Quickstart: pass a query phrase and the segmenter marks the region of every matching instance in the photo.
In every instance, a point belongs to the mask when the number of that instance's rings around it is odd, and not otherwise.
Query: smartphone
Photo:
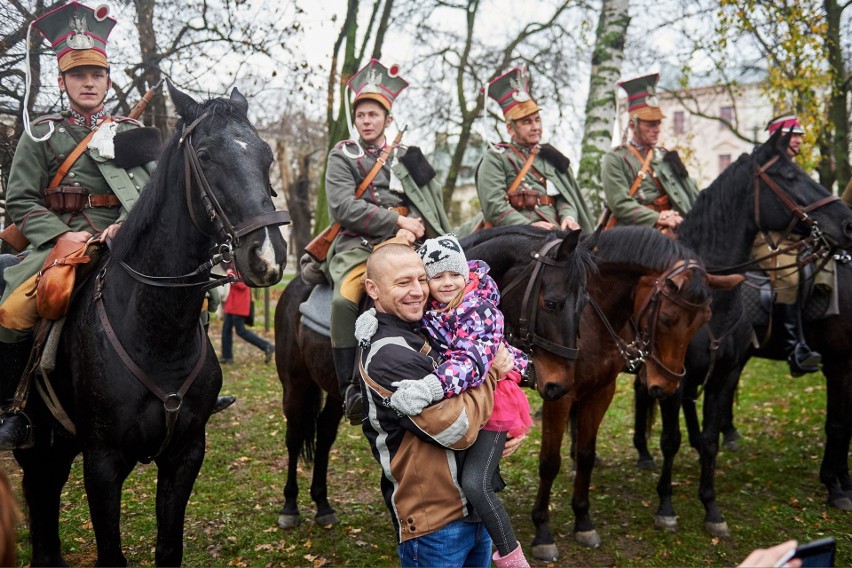
[[[815,568],[834,567],[836,540],[832,537],[828,537],[800,545],[793,551],[780,560],[777,566],[782,566],[788,562],[791,558],[797,558],[801,560],[801,566],[804,568]]]

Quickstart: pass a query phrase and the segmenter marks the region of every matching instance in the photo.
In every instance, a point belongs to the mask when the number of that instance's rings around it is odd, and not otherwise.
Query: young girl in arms
[[[408,415],[418,415],[427,405],[482,384],[500,345],[505,343],[503,315],[496,307],[500,300],[499,291],[493,279],[488,275],[489,266],[481,261],[467,261],[457,239],[451,235],[426,240],[419,252],[423,260],[431,296],[421,323],[433,347],[440,351],[442,363],[433,374],[419,380],[401,381],[391,399],[391,406]],[[480,432],[475,443],[467,450],[461,480],[464,493],[484,523],[497,549],[492,559],[499,568],[529,567],[513,531],[508,515],[494,491],[492,482],[508,436],[514,438],[523,437],[532,423],[528,401],[519,384],[530,362],[524,353],[506,344],[514,359],[514,369],[497,382],[492,417]]]

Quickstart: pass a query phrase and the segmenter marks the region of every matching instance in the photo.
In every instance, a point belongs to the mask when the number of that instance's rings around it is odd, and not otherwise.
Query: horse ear
[[[780,139],[782,135],[781,129],[778,129],[771,135],[769,139],[758,147],[755,153],[755,157],[762,163],[764,163],[778,152],[785,153],[780,144]]]
[[[581,231],[580,229],[569,232],[557,249],[556,256],[556,260],[562,260],[568,257],[576,248],[580,237]]]
[[[234,87],[231,93],[230,98],[231,102],[241,110],[242,114],[247,116],[248,105],[248,101],[236,87]]]
[[[716,275],[708,274],[707,277],[708,282],[711,288],[721,290],[731,290],[737,287],[745,280],[745,276],[740,274],[724,275]]]
[[[178,115],[186,121],[190,121],[196,116],[199,104],[191,97],[182,92],[169,80],[167,80],[167,84],[170,96],[175,106]]]

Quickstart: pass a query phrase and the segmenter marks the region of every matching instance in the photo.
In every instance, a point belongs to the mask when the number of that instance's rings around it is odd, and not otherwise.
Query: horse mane
[[[663,273],[679,260],[690,260],[703,268],[703,263],[696,253],[680,242],[666,236],[654,228],[642,226],[623,226],[602,232],[598,238],[593,253],[597,264],[610,264],[631,266]],[[702,280],[693,278],[682,293],[695,301],[703,301],[708,296],[708,291]]]
[[[480,259],[488,262],[493,277],[501,276],[513,267],[525,265],[533,259],[531,255],[539,249],[543,243],[567,237],[569,233],[561,231],[550,231],[530,225],[517,225],[497,227],[473,233],[461,239],[460,243],[469,259]],[[568,282],[586,288],[589,273],[597,270],[590,251],[585,247],[578,245],[569,257],[566,269]]]
[[[257,131],[240,108],[228,99],[219,97],[209,99],[197,105],[194,112],[180,118],[176,125],[174,134],[166,145],[149,180],[142,189],[138,200],[123,223],[122,227],[112,245],[111,253],[116,259],[125,260],[134,256],[140,244],[137,238],[121,238],[130,235],[137,235],[151,229],[152,225],[162,224],[163,214],[161,194],[166,193],[184,192],[185,167],[183,154],[180,148],[180,139],[184,126],[193,122],[204,113],[214,116],[226,117],[229,122],[238,122]],[[170,231],[170,227],[160,227],[154,230]]]

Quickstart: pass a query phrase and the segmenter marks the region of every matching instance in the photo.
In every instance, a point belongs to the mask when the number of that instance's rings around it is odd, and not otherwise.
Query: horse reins
[[[517,337],[521,349],[528,354],[532,353],[533,347],[539,347],[560,357],[570,360],[576,360],[579,355],[579,348],[554,343],[538,335],[535,330],[537,311],[535,304],[541,289],[541,274],[544,266],[566,268],[568,263],[549,258],[548,253],[564,241],[560,239],[545,242],[538,251],[530,253],[532,259],[520,274],[504,287],[502,293],[503,297],[520,284],[526,281],[526,286],[521,306],[521,315],[519,319],[519,333]],[[511,338],[512,334],[507,331],[507,338]]]
[[[648,359],[654,362],[659,368],[664,378],[671,382],[678,383],[685,375],[685,368],[679,372],[673,371],[664,364],[655,353],[655,346],[656,330],[663,297],[677,305],[690,311],[696,311],[705,309],[711,301],[710,297],[700,303],[691,302],[672,292],[665,282],[673,277],[689,270],[698,270],[705,272],[703,265],[692,259],[685,259],[677,262],[655,280],[653,292],[647,297],[638,310],[635,320],[632,318],[636,338],[629,345],[614,331],[600,308],[596,309],[619,348],[620,352],[628,365],[636,366]],[[641,326],[643,321],[647,322],[646,327]]]
[[[136,280],[146,285],[171,288],[180,287],[198,287],[206,289],[232,282],[235,278],[227,277],[191,283],[171,281],[204,274],[211,268],[223,260],[230,261],[233,250],[240,247],[242,237],[261,228],[290,223],[288,211],[274,211],[253,217],[235,226],[230,220],[216,198],[204,174],[196,152],[192,144],[191,134],[197,125],[208,116],[210,112],[205,112],[184,128],[178,143],[184,147],[186,201],[192,223],[201,232],[212,239],[217,240],[201,227],[195,214],[192,197],[192,186],[197,185],[201,190],[201,197],[208,219],[214,224],[220,240],[214,247],[218,252],[209,260],[190,273],[178,276],[153,276],[140,273],[124,262],[119,260],[119,265]],[[97,276],[94,299],[99,320],[111,345],[127,369],[153,394],[162,401],[165,413],[166,435],[157,453],[149,457],[150,461],[161,455],[170,443],[183,401],[184,396],[201,372],[207,357],[207,343],[203,326],[199,320],[200,355],[192,370],[176,392],[167,393],[142,369],[135,362],[123,346],[109,320],[103,301],[103,289],[109,260]]]

